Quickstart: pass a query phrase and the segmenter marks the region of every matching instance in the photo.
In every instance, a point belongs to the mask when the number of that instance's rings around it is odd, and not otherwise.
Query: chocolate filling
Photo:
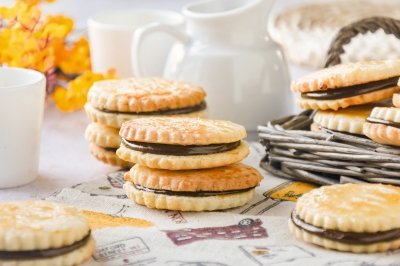
[[[296,212],[294,210],[291,215],[291,219],[294,225],[302,230],[315,235],[335,241],[348,244],[365,245],[395,240],[400,238],[400,229],[394,229],[386,231],[382,231],[374,233],[367,233],[345,232],[321,228],[307,223],[294,213]]]
[[[117,151],[117,148],[108,147],[104,147],[104,148],[106,151],[115,152]]]
[[[98,109],[99,111],[109,113],[119,114],[136,115],[176,115],[192,113],[204,110],[206,109],[207,105],[205,101],[204,101],[200,103],[200,104],[192,106],[176,109],[163,109],[155,111],[149,112],[123,112],[104,109]]]
[[[133,150],[147,153],[165,155],[187,156],[192,155],[204,155],[218,153],[232,150],[241,145],[241,141],[234,142],[230,143],[214,144],[206,145],[174,145],[153,143],[137,142],[129,141],[122,139],[123,144],[127,147]]]
[[[380,119],[368,117],[366,121],[370,123],[381,124],[393,127],[398,128],[400,129],[400,123],[391,121],[388,121]]]
[[[5,260],[29,260],[45,258],[50,258],[63,255],[78,249],[84,246],[89,241],[91,233],[89,232],[83,239],[79,240],[68,246],[58,248],[54,248],[39,250],[14,251],[0,251],[0,259]]]
[[[165,190],[153,189],[134,184],[135,188],[142,191],[156,193],[154,194],[159,194],[175,196],[199,197],[206,197],[213,196],[226,195],[240,193],[246,192],[252,189],[254,189],[254,187],[247,188],[238,190],[215,191],[177,191]]]
[[[393,77],[388,79],[370,82],[369,83],[353,85],[354,86],[343,87],[335,89],[327,89],[329,90],[310,92],[300,94],[302,98],[310,99],[323,100],[329,100],[345,98],[355,96],[372,92],[385,89],[396,86],[399,79],[399,77]]]

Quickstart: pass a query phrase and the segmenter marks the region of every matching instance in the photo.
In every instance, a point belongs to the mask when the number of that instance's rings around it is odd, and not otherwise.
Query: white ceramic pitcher
[[[210,118],[225,119],[242,124],[249,130],[255,130],[257,125],[291,112],[292,101],[289,92],[289,82],[288,73],[281,50],[270,40],[267,30],[268,13],[273,4],[273,0],[207,0],[186,5],[182,11],[186,21],[185,32],[171,25],[152,23],[137,30],[134,35],[132,58],[133,67],[135,76],[142,76],[140,59],[141,43],[146,36],[155,32],[163,32],[174,36],[179,42],[172,48],[164,70],[164,76],[168,78],[183,80],[202,85],[207,92],[207,101],[210,112]]]

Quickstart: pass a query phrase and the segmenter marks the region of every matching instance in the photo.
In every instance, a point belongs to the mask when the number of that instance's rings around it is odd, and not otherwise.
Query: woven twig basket
[[[322,185],[349,182],[373,182],[400,185],[400,149],[391,146],[378,144],[364,137],[336,132],[324,129],[320,132],[309,131],[315,111],[307,110],[297,115],[286,117],[269,122],[267,125],[258,127],[260,141],[266,148],[266,156],[262,159],[260,164],[262,168],[276,176],[292,180],[304,181]],[[400,21],[382,17],[371,17],[351,24],[341,29],[333,41],[329,50],[325,68],[340,63],[340,56],[344,51],[343,46],[350,42],[351,38],[357,35],[375,31],[381,28],[388,34],[393,34],[400,39]]]

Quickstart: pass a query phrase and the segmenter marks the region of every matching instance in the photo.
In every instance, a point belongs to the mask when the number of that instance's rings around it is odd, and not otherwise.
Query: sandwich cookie
[[[127,78],[129,79],[109,80],[96,82],[91,88],[88,94],[88,102],[85,106],[86,113],[93,122],[98,122],[105,125],[119,129],[124,122],[136,118],[150,116],[175,116],[198,117],[207,117],[206,111],[205,92],[201,87],[195,86],[185,82],[168,80],[163,78]]]
[[[400,188],[388,185],[376,184],[338,184],[340,185],[325,186],[311,191],[303,195],[297,202],[295,209],[292,213],[289,222],[290,231],[298,238],[304,241],[331,249],[360,253],[383,252],[389,250],[400,248]]]
[[[251,200],[254,194],[255,187],[258,186],[262,178],[259,172],[255,169],[249,166],[239,163],[227,166],[209,169],[178,171],[173,171],[158,169],[153,169],[140,165],[135,165],[125,177],[127,181],[123,187],[128,197],[138,204],[151,208],[184,211],[208,211],[233,208],[244,205]]]
[[[302,93],[298,102],[301,108],[306,109],[316,109],[325,110],[329,109],[336,110],[350,106],[363,104],[387,99],[392,97],[394,93],[400,91],[400,88],[397,84],[400,74],[400,60],[387,60],[383,61],[375,61],[352,63],[338,65],[318,71],[293,82],[291,86],[292,91]]]
[[[116,149],[120,146],[121,140],[117,129],[113,128],[97,123],[90,123],[87,127],[85,131],[85,135],[86,139],[90,142],[90,151],[93,156],[97,159],[105,163],[124,168],[130,168],[133,164],[129,162],[121,160],[116,154]]]
[[[75,208],[61,204],[43,201],[23,201],[19,202],[8,202],[0,203],[0,265],[35,265],[39,266],[54,265],[66,266],[71,265],[77,265],[90,258],[94,251],[95,247],[95,243],[93,239],[87,222],[84,216]]]
[[[342,132],[360,135],[364,134],[363,133],[363,125],[370,114],[375,105],[368,104],[368,105],[353,106],[345,109],[341,109],[337,111],[327,110],[318,110],[313,119],[313,124],[311,127],[311,131],[318,131],[322,128]]]
[[[363,127],[363,133],[368,137],[378,143],[391,145],[400,146],[400,108],[390,107],[392,108],[384,107],[375,107],[372,111],[366,122]]]
[[[122,140],[120,148],[117,151],[117,155],[123,160],[153,168],[173,170],[183,170],[209,168],[217,167],[227,165],[238,162],[245,158],[249,152],[248,146],[242,139],[246,137],[246,132],[243,126],[228,121],[203,119],[197,118],[177,118],[165,117],[163,118],[141,118],[129,121],[124,123],[121,128],[120,133]]]

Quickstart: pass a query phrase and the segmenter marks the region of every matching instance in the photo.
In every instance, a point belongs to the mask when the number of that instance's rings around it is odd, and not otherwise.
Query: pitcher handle
[[[134,33],[132,41],[131,53],[132,57],[131,59],[132,63],[133,71],[135,77],[142,77],[143,73],[139,56],[140,55],[141,47],[144,39],[151,34],[157,32],[163,32],[172,36],[182,43],[187,44],[190,40],[189,36],[188,36],[183,32],[178,29],[174,26],[166,24],[162,24],[158,22],[154,22],[137,29]]]

